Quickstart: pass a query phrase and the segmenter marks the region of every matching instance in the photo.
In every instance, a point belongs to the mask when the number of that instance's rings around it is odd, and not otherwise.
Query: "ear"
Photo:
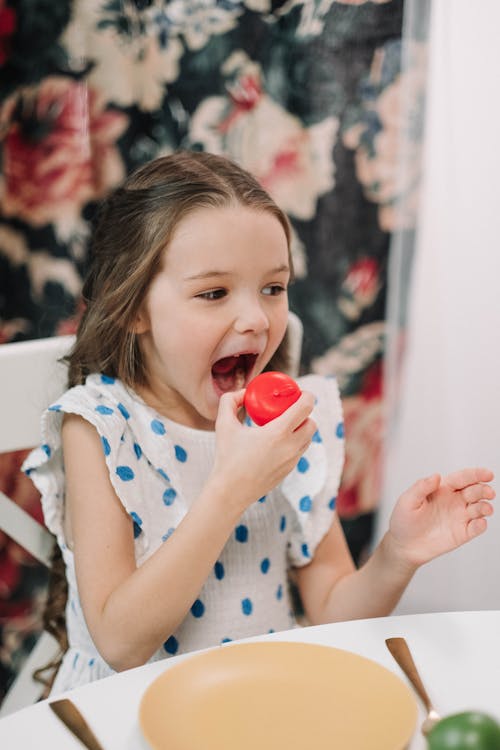
[[[142,334],[147,332],[150,328],[149,321],[149,317],[143,307],[138,313],[132,326],[133,333],[138,334]]]

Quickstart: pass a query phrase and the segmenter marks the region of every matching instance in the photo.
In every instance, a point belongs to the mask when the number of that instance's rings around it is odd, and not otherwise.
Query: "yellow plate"
[[[325,646],[290,642],[256,642],[230,645],[191,656],[165,671],[145,691],[140,705],[139,720],[144,736],[154,750],[325,750],[403,750],[413,734],[417,717],[416,702],[407,685],[397,676],[377,663],[353,653]]]

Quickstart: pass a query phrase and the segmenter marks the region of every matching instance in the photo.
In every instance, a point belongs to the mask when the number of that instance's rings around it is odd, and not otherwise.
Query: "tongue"
[[[238,361],[238,356],[230,356],[221,359],[214,363],[212,369],[213,375],[224,375],[228,373],[235,368]]]

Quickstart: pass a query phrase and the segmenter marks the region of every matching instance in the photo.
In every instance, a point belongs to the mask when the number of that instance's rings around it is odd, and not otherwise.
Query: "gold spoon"
[[[411,683],[422,702],[427,712],[427,715],[422,725],[421,730],[424,735],[428,734],[438,721],[442,718],[435,709],[432,704],[418,672],[406,640],[400,636],[386,639],[385,643],[394,658]]]
[[[89,750],[103,750],[102,746],[97,739],[84,718],[78,709],[70,699],[61,699],[60,700],[50,701],[49,706],[56,715],[67,727],[83,744]]]

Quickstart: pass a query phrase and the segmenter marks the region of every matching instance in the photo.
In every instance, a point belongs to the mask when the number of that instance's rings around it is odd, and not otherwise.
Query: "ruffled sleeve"
[[[78,414],[95,427],[99,435],[111,482],[118,497],[133,520],[135,527],[141,520],[133,508],[134,498],[141,497],[136,482],[140,480],[135,466],[139,458],[137,450],[127,428],[129,414],[125,405],[116,399],[112,390],[103,388],[99,380],[102,376],[89,376],[85,385],[77,386],[69,390],[42,415],[41,429],[43,443],[26,457],[22,470],[30,477],[41,494],[41,502],[46,526],[56,537],[60,546],[65,547],[64,520],[65,480],[61,436],[62,419],[65,413]]]
[[[290,538],[289,561],[292,566],[299,567],[310,563],[318,545],[332,524],[344,461],[344,431],[342,407],[336,379],[309,374],[298,381],[302,389],[312,392],[317,399],[312,415],[318,427],[310,446],[300,459],[295,468],[281,484],[281,490],[284,496],[293,509],[293,530]]]

